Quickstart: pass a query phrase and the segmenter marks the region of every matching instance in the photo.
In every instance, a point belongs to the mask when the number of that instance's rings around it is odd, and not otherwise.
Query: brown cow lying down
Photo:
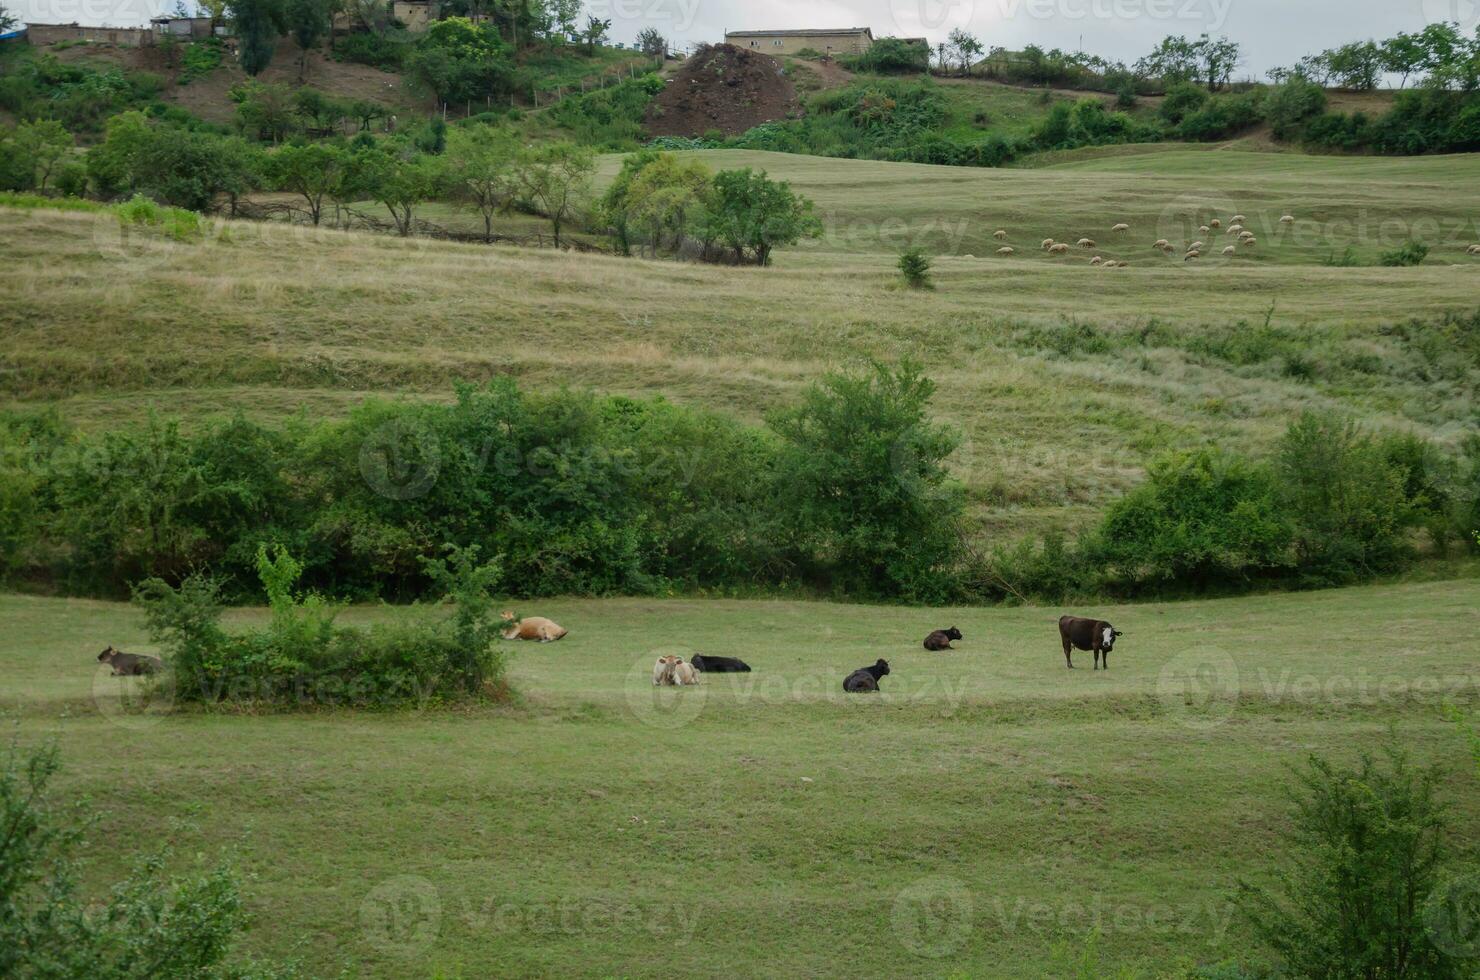
[[[945,630],[935,630],[926,637],[924,643],[924,649],[931,651],[938,651],[956,649],[950,645],[952,641],[962,639],[962,635],[958,628],[952,627]]]
[[[528,617],[517,620],[512,612],[505,611],[502,615],[504,626],[503,639],[536,640],[542,642],[552,642],[560,639],[567,635],[568,631],[551,620],[543,617]]]
[[[1108,671],[1108,654],[1113,649],[1116,639],[1123,634],[1106,621],[1070,616],[1063,616],[1059,622],[1062,644],[1068,667],[1073,669],[1071,649],[1093,652],[1095,669],[1099,669],[1101,662]]]
[[[156,657],[123,653],[110,645],[98,655],[97,661],[111,665],[113,676],[142,675],[157,673],[163,669],[163,661]]]

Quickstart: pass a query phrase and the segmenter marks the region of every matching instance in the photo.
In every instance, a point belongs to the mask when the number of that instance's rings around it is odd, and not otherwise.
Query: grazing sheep
[[[1008,234],[1006,230],[996,230],[993,237],[999,240],[1005,240],[1008,238]]]
[[[677,686],[690,686],[699,684],[698,671],[690,664],[679,659],[674,669],[673,683]]]
[[[1128,223],[1119,223],[1112,227],[1111,231],[1114,233],[1122,233],[1127,232],[1131,229]]]
[[[1170,254],[1174,251],[1174,247],[1169,243],[1162,247],[1162,251],[1166,253],[1166,254]]]
[[[873,666],[858,669],[850,674],[844,681],[843,688],[846,693],[879,692],[879,680],[890,673],[889,664],[884,660],[879,658]]]
[[[1116,263],[1116,268],[1128,268],[1130,265],[1129,261],[1121,260]]]
[[[1241,244],[1247,247],[1254,247],[1257,243],[1257,239],[1252,236],[1241,240]]]
[[[1200,241],[1189,244],[1187,252],[1200,251],[1204,246],[1204,242]]]
[[[1200,258],[1201,253],[1197,251],[1190,251],[1184,258],[1184,262],[1191,261]]]
[[[1152,247],[1155,249],[1164,250],[1170,247],[1170,242],[1166,239],[1158,239]]]
[[[1005,246],[998,249],[996,254],[1006,256],[1015,254],[1015,249],[1009,246]]]
[[[1279,219],[1281,224],[1289,224],[1294,223],[1296,219],[1291,215],[1286,214]]]
[[[1096,243],[1092,239],[1086,238],[1082,238],[1077,243],[1078,246],[1082,248],[1092,248],[1096,247]]]
[[[1480,244],[1472,244],[1467,250],[1467,254],[1474,255],[1480,255]]]
[[[1202,225],[1199,229],[1199,233],[1205,235],[1209,234],[1211,230],[1210,225]]]
[[[1237,248],[1233,245],[1229,245],[1222,250],[1222,254],[1226,256],[1236,254]]]
[[[961,257],[966,260],[974,260],[975,258],[974,254],[968,253]]]
[[[1105,262],[1101,256],[1094,256],[1089,260],[1089,264],[1092,266],[1102,265]]]
[[[1069,252],[1070,248],[1069,244],[1058,243],[1049,247],[1048,251],[1051,254],[1065,254]]]
[[[1227,230],[1226,234],[1231,235],[1236,235],[1241,233],[1245,230],[1243,226],[1238,224],[1232,224]]]
[[[1241,214],[1236,214],[1230,219],[1233,224],[1243,224],[1247,222],[1247,217]]]
[[[1056,243],[1052,238],[1043,240],[1041,247],[1042,249],[1046,250],[1052,247]]]
[[[1210,221],[1210,227],[1213,229],[1217,229],[1221,227],[1221,220],[1216,218],[1215,218]]]

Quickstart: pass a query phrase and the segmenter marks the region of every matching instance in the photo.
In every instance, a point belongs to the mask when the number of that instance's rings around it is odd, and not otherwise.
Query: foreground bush
[[[1440,878],[1447,856],[1445,811],[1434,796],[1439,777],[1435,771],[1413,772],[1403,754],[1390,747],[1385,767],[1365,752],[1354,768],[1343,768],[1314,756],[1293,792],[1294,821],[1288,869],[1279,875],[1278,892],[1241,883],[1238,904],[1261,940],[1279,956],[1290,976],[1309,977],[1468,978],[1480,960],[1480,950],[1463,930],[1473,928],[1473,907],[1455,907],[1454,900],[1474,902],[1475,892],[1451,887]]]
[[[73,809],[70,820],[48,798],[48,787],[60,767],[54,747],[33,752],[25,759],[13,746],[0,770],[0,948],[0,977],[115,980],[154,978],[197,980],[290,977],[293,972],[246,962],[232,956],[233,942],[245,924],[245,912],[233,877],[224,869],[197,872],[187,877],[165,878],[162,869],[172,856],[168,847],[138,862],[133,874],[96,901],[80,893],[72,856],[81,838],[81,813]]]
[[[428,562],[430,575],[444,590],[453,610],[451,616],[437,616],[420,609],[401,613],[393,623],[354,628],[337,626],[335,607],[318,594],[293,591],[304,568],[285,549],[259,548],[258,571],[268,598],[272,618],[267,629],[229,633],[220,626],[221,609],[213,582],[193,574],[177,588],[157,578],[146,581],[136,589],[153,641],[166,651],[177,698],[188,701],[234,700],[320,704],[381,705],[451,699],[481,694],[502,684],[504,662],[495,647],[500,637],[489,594],[501,575],[497,563],[476,564],[476,549],[453,552],[450,559]]]

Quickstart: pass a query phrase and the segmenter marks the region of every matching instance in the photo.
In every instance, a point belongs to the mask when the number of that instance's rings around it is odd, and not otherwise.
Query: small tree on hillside
[[[514,165],[518,150],[517,138],[506,130],[489,127],[478,127],[469,129],[455,129],[450,132],[445,156],[449,180],[458,195],[473,205],[483,217],[486,241],[492,241],[494,215],[508,210],[517,191],[517,180]]]
[[[1382,66],[1384,71],[1395,73],[1401,76],[1400,89],[1405,89],[1410,76],[1415,72],[1421,70],[1425,62],[1426,52],[1421,39],[1418,35],[1402,32],[1382,43]]]
[[[312,224],[316,226],[320,224],[325,198],[333,199],[347,178],[352,167],[352,160],[344,150],[326,143],[309,143],[300,145],[285,145],[268,157],[267,175],[272,185],[279,190],[291,192],[303,198]]]
[[[60,169],[62,163],[72,152],[74,145],[73,137],[60,122],[53,120],[38,120],[30,123],[22,123],[15,129],[14,140],[16,150],[21,159],[29,162],[34,187],[44,192],[53,175]]]
[[[764,171],[758,172],[746,168],[719,172],[714,179],[714,193],[710,216],[715,236],[733,250],[736,261],[743,261],[748,250],[758,265],[769,265],[773,248],[795,243],[803,238],[817,237],[821,232],[821,224],[813,214],[812,202],[795,194],[787,183],[770,180]]]
[[[646,56],[657,59],[666,57],[669,43],[655,27],[646,27],[638,34],[636,39],[638,47]]]
[[[589,16],[584,30],[582,34],[589,55],[594,55],[596,48],[606,42],[608,34],[612,21],[608,19],[602,19],[595,16]]]
[[[969,74],[972,63],[983,53],[984,49],[980,41],[973,35],[961,28],[955,28],[950,32],[948,39],[947,54],[958,64],[963,75]]]
[[[595,155],[591,149],[568,142],[559,142],[531,149],[522,155],[520,162],[520,186],[524,195],[540,209],[551,222],[556,248],[562,245],[562,230],[579,204],[589,196],[595,165]]]
[[[229,13],[234,25],[238,42],[239,60],[244,71],[251,76],[256,76],[271,63],[277,39],[286,31],[283,7],[280,0],[230,0]]]
[[[921,289],[934,288],[930,278],[931,261],[924,251],[917,246],[902,253],[898,263],[900,271],[907,285],[912,288]]]
[[[439,157],[419,155],[402,156],[377,147],[361,151],[356,157],[348,178],[360,192],[386,207],[400,236],[409,236],[414,226],[414,212],[420,204],[436,196],[445,187],[445,175]]]
[[[299,82],[304,82],[307,68],[307,55],[319,42],[326,32],[330,32],[330,0],[286,0],[284,8],[284,20],[295,43],[300,48]]]

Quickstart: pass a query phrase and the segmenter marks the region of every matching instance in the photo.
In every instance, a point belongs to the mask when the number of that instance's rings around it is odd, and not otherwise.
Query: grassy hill
[[[1479,262],[1461,248],[1480,234],[1460,219],[1480,212],[1480,157],[1357,160],[1166,147],[1153,153],[1108,155],[1039,170],[974,170],[725,151],[703,154],[712,167],[762,166],[816,200],[827,230],[824,238],[781,253],[774,269],[737,269],[387,238],[262,224],[235,223],[198,245],[120,239],[114,218],[50,212],[0,212],[0,325],[9,340],[0,356],[0,400],[9,407],[54,405],[84,426],[138,419],[151,409],[194,419],[238,410],[278,417],[302,409],[336,415],[370,392],[445,400],[454,380],[509,374],[532,386],[568,384],[631,394],[658,394],[751,418],[790,399],[822,370],[862,358],[919,355],[942,387],[934,409],[963,428],[967,441],[956,462],[987,529],[1006,533],[1082,523],[1140,478],[1146,460],[1163,449],[1212,443],[1263,450],[1303,407],[1343,410],[1371,423],[1453,441],[1477,413]],[[1262,239],[1254,253],[1187,264],[1149,248],[1157,236],[1187,241],[1186,222],[1242,210]],[[1436,247],[1419,268],[1325,267],[1320,259],[1343,248],[1358,220],[1368,229],[1354,247],[1366,264],[1413,232]],[[897,289],[896,256],[911,243],[937,253],[934,292]],[[1130,260],[1130,269],[1091,268],[1087,249],[1054,259],[1037,248],[1042,238],[1075,239],[1096,236],[1098,254]],[[995,229],[1006,229],[1018,255],[998,258]],[[1277,222],[1287,210],[1301,219],[1291,230]],[[1119,220],[1133,226],[1123,237],[1108,231]]]
[[[1415,761],[1442,765],[1441,798],[1451,803],[1457,863],[1474,865],[1480,792],[1459,732],[1438,717],[1441,700],[1474,701],[1480,639],[1480,586],[1470,582],[1096,610],[1127,632],[1105,672],[1065,669],[1049,609],[921,610],[782,602],[554,601],[539,608],[572,630],[559,645],[520,644],[511,667],[519,704],[457,711],[120,714],[121,680],[94,674],[93,653],[107,642],[147,650],[138,611],[103,602],[0,596],[0,667],[23,744],[56,736],[65,761],[60,790],[92,799],[103,827],[134,829],[128,848],[104,831],[87,835],[92,885],[121,873],[134,852],[168,831],[178,853],[228,859],[246,874],[250,951],[301,960],[311,976],[740,976],[789,975],[1174,976],[1176,967],[1259,955],[1230,899],[1237,880],[1264,882],[1290,863],[1288,773],[1314,751],[1346,763],[1396,725]],[[653,690],[652,660],[673,647],[746,658],[755,674],[708,677],[700,688]],[[841,677],[882,655],[894,667],[879,696],[844,698]],[[951,623],[966,635],[954,654],[919,649],[925,630]],[[397,613],[384,609],[352,611],[357,622]],[[244,609],[233,620],[261,622],[266,613]]]

